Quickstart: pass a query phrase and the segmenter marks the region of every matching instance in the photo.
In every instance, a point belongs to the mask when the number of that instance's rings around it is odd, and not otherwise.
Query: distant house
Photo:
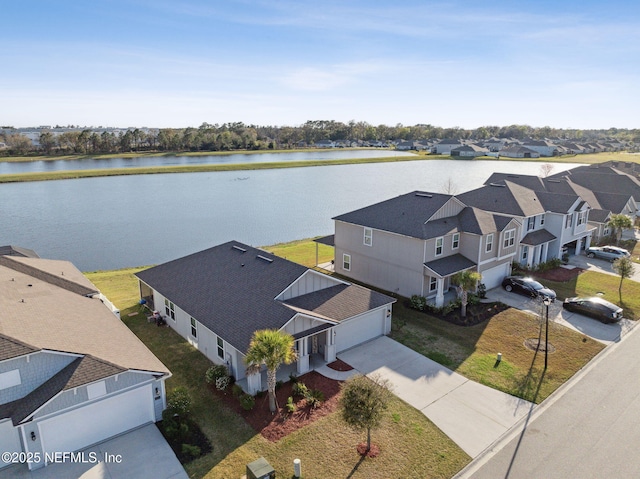
[[[522,146],[531,150],[538,152],[539,156],[546,157],[558,156],[558,150],[557,145],[545,140],[528,140],[523,142]]]
[[[160,420],[166,405],[164,381],[171,375],[169,371],[101,300],[98,290],[71,263],[18,255],[0,256],[0,450],[10,453],[25,453],[29,457],[40,456],[42,460],[28,463],[29,470],[42,467],[47,463],[47,454],[77,451],[140,426]],[[2,461],[0,468],[7,466],[10,462]]]
[[[464,145],[462,141],[458,139],[443,139],[433,145],[432,150],[433,153],[445,155],[450,155],[452,149],[460,147]]]
[[[336,146],[335,142],[327,139],[323,140],[319,140],[313,145],[317,148],[333,148]]]
[[[524,146],[518,145],[512,145],[510,146],[499,150],[499,156],[510,158],[540,158],[540,153]]]
[[[487,288],[496,287],[509,272],[517,251],[521,225],[517,220],[503,215],[496,215],[468,207],[452,195],[416,191],[335,217],[335,271],[342,275],[406,297],[416,294],[426,297],[437,306],[444,305],[444,296],[452,286],[451,277],[458,272],[472,269],[481,273]]]
[[[468,157],[473,158],[475,157],[488,155],[489,151],[487,148],[483,147],[473,144],[469,144],[451,149],[450,153],[452,157]]]
[[[141,297],[146,300],[148,306],[164,312],[169,326],[186,339],[214,363],[226,365],[233,376],[249,392],[254,393],[263,389],[260,373],[246,375],[247,365],[244,358],[254,332],[263,329],[281,330],[293,334],[298,353],[297,370],[299,375],[313,369],[315,365],[335,361],[337,353],[390,332],[392,298],[365,288],[318,272],[263,251],[235,241],[231,241],[188,256],[171,261],[137,273],[140,284]]]

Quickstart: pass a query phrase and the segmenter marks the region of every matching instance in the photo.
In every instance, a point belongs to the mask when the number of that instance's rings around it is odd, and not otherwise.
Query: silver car
[[[612,262],[619,258],[624,257],[629,257],[630,253],[625,249],[619,247],[613,246],[604,246],[600,247],[591,247],[586,250],[587,257],[592,258],[596,257],[597,258],[608,260]]]

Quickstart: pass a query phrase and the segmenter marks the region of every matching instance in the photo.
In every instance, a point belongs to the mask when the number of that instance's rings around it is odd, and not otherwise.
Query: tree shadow
[[[366,455],[362,455],[359,460],[355,465],[351,471],[346,478],[347,479],[348,479],[352,478],[357,471],[359,467],[364,461],[366,459]]]

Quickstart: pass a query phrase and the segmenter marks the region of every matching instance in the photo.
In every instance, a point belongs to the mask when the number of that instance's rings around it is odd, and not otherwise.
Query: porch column
[[[309,371],[309,364],[308,343],[307,338],[304,338],[297,340],[298,348],[297,373],[299,374],[303,374]]]
[[[444,304],[444,278],[437,278],[437,283],[436,281],[437,287],[435,305],[437,307],[442,307]]]
[[[249,394],[253,395],[262,390],[261,379],[261,372],[251,374],[247,375],[247,389]]]
[[[326,342],[324,350],[324,358],[325,362],[330,363],[336,360],[336,352],[335,337],[335,333],[334,328],[330,328],[326,330]]]
[[[578,238],[576,242],[576,247],[575,254],[576,256],[580,255],[581,251],[581,244],[582,238]]]

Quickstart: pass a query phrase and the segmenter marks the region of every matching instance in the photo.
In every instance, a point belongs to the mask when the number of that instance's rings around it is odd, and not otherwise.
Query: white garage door
[[[22,452],[21,445],[17,429],[13,427],[13,424],[11,420],[0,422],[0,452]],[[4,461],[0,460],[0,469],[10,464],[10,461]]]
[[[63,452],[72,452],[102,441],[113,436],[154,420],[153,403],[153,397],[150,385],[115,396],[110,397],[81,408],[41,422],[39,428],[44,451],[48,453]]]
[[[335,338],[336,344],[336,352],[338,353],[352,347],[369,340],[380,336],[384,334],[384,330],[385,310],[378,310],[346,321],[342,323],[335,328],[336,334]]]
[[[482,275],[482,281],[485,285],[488,290],[500,286],[502,280],[508,275],[509,271],[509,263],[505,263],[503,264],[489,269],[481,273]]]

